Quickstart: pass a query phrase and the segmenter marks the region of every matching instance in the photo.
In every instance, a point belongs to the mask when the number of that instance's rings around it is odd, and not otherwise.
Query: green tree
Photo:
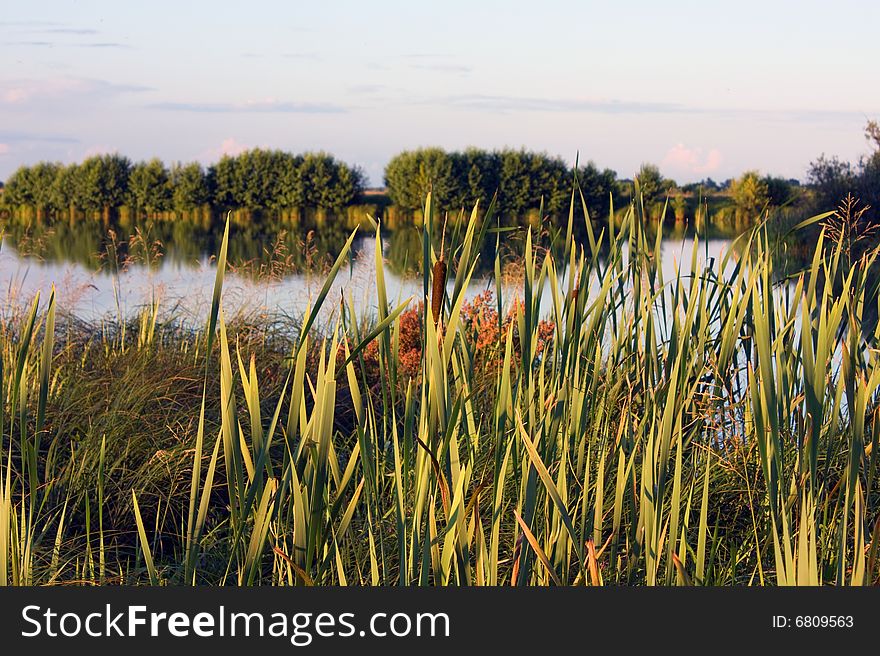
[[[867,205],[875,218],[880,207],[880,124],[875,120],[868,120],[865,130],[865,135],[874,150],[871,154],[861,159],[859,164],[860,174],[858,182],[858,193],[863,204]]]
[[[530,154],[523,150],[515,150],[507,149],[500,152],[499,183],[499,210],[501,214],[511,218],[522,218],[530,205],[538,202],[536,195],[532,191],[532,182],[531,168],[529,160]]]
[[[224,155],[220,160],[209,168],[208,173],[210,187],[213,191],[212,203],[217,207],[229,209],[239,207],[243,192],[238,186],[240,178],[237,174],[239,158]]]
[[[338,209],[354,203],[364,190],[364,175],[358,168],[349,166],[322,152],[294,155],[280,151],[253,149],[234,157],[224,157],[208,170],[215,205],[228,208],[278,211],[298,207]]]
[[[865,136],[868,141],[873,144],[874,150],[880,152],[880,124],[875,120],[868,120],[865,130]]]
[[[644,204],[646,208],[661,200],[663,196],[670,188],[674,186],[674,182],[664,178],[656,165],[648,163],[643,163],[636,177]]]
[[[880,207],[880,124],[875,120],[868,120],[865,129],[865,137],[873,148],[873,152],[863,157],[855,164],[841,160],[835,156],[829,158],[823,154],[809,165],[807,181],[812,191],[817,210],[825,210],[837,207],[850,193],[864,206],[868,206],[866,217],[873,220],[877,218]]]
[[[252,210],[264,209],[269,204],[269,195],[272,184],[269,152],[260,149],[246,150],[236,157],[236,165],[234,171],[234,207]]]
[[[144,212],[148,215],[168,210],[171,206],[172,191],[168,171],[160,160],[155,158],[147,162],[140,162],[134,165],[131,169],[128,188],[129,204],[138,212]]]
[[[859,198],[863,204],[870,206],[869,215],[876,218],[877,214],[880,209],[880,149],[868,157],[862,159],[860,163],[860,173],[857,190]]]
[[[32,175],[32,171],[30,166],[19,166],[6,181],[6,186],[3,192],[3,196],[7,204],[13,208],[28,207],[32,207],[34,203],[34,195]]]
[[[312,155],[308,154],[303,159],[303,179],[307,180],[307,174],[316,164],[320,163],[320,177],[323,181],[320,191],[308,204],[311,206],[327,209],[338,209],[353,203],[363,191],[364,181],[363,173],[359,169],[349,167],[339,162],[325,152]],[[313,195],[318,187],[314,180],[310,185]]]
[[[611,199],[617,190],[617,174],[611,169],[600,170],[591,160],[585,166],[578,168],[578,183],[590,214],[591,218],[596,219],[607,217],[611,206]]]
[[[789,180],[781,177],[767,175],[762,179],[767,188],[768,202],[770,206],[779,207],[786,205],[794,199],[794,190]]]
[[[454,175],[452,158],[440,148],[423,148],[412,151],[405,151],[392,158],[385,170],[385,183],[392,202],[399,207],[412,210],[421,208],[429,190],[433,192],[433,198],[438,207],[447,207],[452,199],[462,197]]]
[[[40,162],[32,166],[21,166],[13,173],[7,181],[7,186],[4,193],[5,201],[8,205],[19,208],[28,207],[34,210],[38,220],[42,220],[52,207],[52,189],[62,165],[57,163]]]
[[[820,207],[833,208],[849,193],[855,190],[857,185],[857,175],[852,165],[835,157],[828,158],[823,154],[816,160],[810,163],[807,176],[807,180],[814,192],[816,201]]]
[[[51,205],[59,212],[67,211],[71,221],[75,218],[79,169],[79,165],[75,164],[71,164],[60,169],[54,180],[51,191]]]
[[[172,207],[177,212],[189,212],[210,202],[211,194],[206,173],[199,163],[195,162],[184,165],[178,163],[172,166],[169,177],[172,190]]]
[[[338,162],[334,161],[335,173],[334,183],[328,200],[330,208],[339,209],[356,202],[363,193],[365,186],[366,177],[362,169],[358,167],[351,167]]]
[[[757,171],[749,171],[733,181],[730,188],[732,197],[738,213],[754,218],[767,207],[770,201],[769,189],[766,182]]]
[[[553,158],[544,153],[529,153],[526,158],[531,185],[533,191],[539,200],[543,199],[543,205],[545,213],[552,216],[560,214],[569,203],[572,184],[570,167],[560,158]]]
[[[43,219],[47,211],[52,205],[52,189],[59,172],[63,168],[60,163],[41,162],[32,167],[30,178],[32,189],[33,203],[38,219]]]
[[[428,190],[432,188],[435,201],[441,209],[469,208],[479,200],[485,208],[496,193],[498,213],[513,222],[523,219],[528,211],[537,209],[542,199],[545,212],[553,217],[565,213],[568,207],[573,181],[571,168],[560,158],[524,150],[506,149],[499,151],[487,151],[474,148],[448,153],[434,148],[401,152],[386,166],[385,179],[392,202],[401,208],[414,209],[421,207]],[[603,213],[608,211],[610,193],[616,189],[616,173],[607,169],[600,171],[591,163],[582,170],[582,187],[590,205]]]
[[[109,220],[111,210],[118,208],[124,204],[128,195],[128,186],[131,167],[130,159],[117,154],[108,154],[88,158],[77,168],[77,206],[89,211],[102,211],[105,222]]]
[[[672,189],[672,196],[671,205],[676,223],[677,222],[685,221],[687,209],[687,201],[682,190],[678,188]]]
[[[33,192],[31,176],[32,174],[31,167],[25,166],[20,166],[14,171],[6,181],[4,192],[4,198],[6,203],[13,208],[28,206],[32,206],[33,202]]]
[[[303,156],[274,150],[271,154],[271,162],[270,167],[272,171],[271,187],[269,191],[270,197],[268,207],[274,211],[282,211],[305,206],[305,202],[301,169],[303,160]]]
[[[300,170],[303,189],[304,204],[308,207],[323,208],[329,207],[330,199],[329,190],[333,182],[333,171],[327,156],[323,153],[308,153],[304,155]]]

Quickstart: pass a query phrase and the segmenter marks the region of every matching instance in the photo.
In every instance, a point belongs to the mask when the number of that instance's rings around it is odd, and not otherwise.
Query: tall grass
[[[878,583],[878,397],[880,353],[875,347],[880,328],[867,329],[863,317],[877,298],[869,274],[876,252],[851,262],[823,230],[807,269],[780,282],[775,274],[774,242],[764,224],[741,236],[719,261],[708,260],[696,241],[687,267],[664,280],[661,231],[649,238],[642,203],[631,203],[623,221],[585,225],[586,243],[575,243],[575,191],[566,229],[549,249],[526,237],[520,293],[508,299],[496,253],[497,339],[481,346],[465,318],[466,292],[484,245],[505,237],[493,228],[494,207],[474,213],[438,242],[440,220],[428,195],[423,222],[424,297],[389,303],[383,274],[381,226],[376,225],[375,317],[359,316],[346,296],[325,326],[316,322],[349,255],[355,232],[347,240],[271,382],[251,345],[229,331],[221,301],[229,229],[222,240],[211,312],[203,333],[180,340],[162,338],[152,304],[140,321],[142,337],[110,339],[102,351],[54,343],[55,296],[44,307],[36,297],[28,315],[2,327],[2,476],[0,480],[0,582],[5,584],[86,583],[345,585],[858,585]],[[150,397],[155,382],[131,383],[101,411],[103,434],[75,429],[52,411],[70,402],[98,357],[145,372],[169,358],[186,365],[187,395]],[[418,310],[421,359],[417,376],[404,375],[400,351],[404,312]],[[142,436],[135,444],[113,429],[130,408],[163,408],[166,424],[132,425]],[[173,423],[182,433],[172,450],[156,446]],[[552,340],[539,339],[546,318],[553,322]],[[374,353],[379,376],[368,374],[368,351]]]

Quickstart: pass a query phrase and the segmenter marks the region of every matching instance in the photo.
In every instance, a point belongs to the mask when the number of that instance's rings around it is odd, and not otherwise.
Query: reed
[[[811,260],[802,271],[778,277],[778,245],[765,222],[743,235],[716,261],[697,240],[670,277],[658,264],[662,236],[649,236],[641,202],[575,230],[575,205],[584,202],[575,188],[564,235],[540,248],[527,230],[516,294],[501,285],[501,238],[493,206],[471,212],[436,249],[434,206],[428,195],[423,226],[424,304],[389,300],[384,280],[381,229],[376,223],[375,317],[358,316],[349,291],[329,320],[317,322],[333,282],[343,268],[357,230],[348,238],[292,341],[254,339],[223,316],[222,295],[229,226],[221,244],[211,313],[199,334],[171,333],[156,325],[154,302],[125,338],[119,330],[97,346],[69,328],[56,336],[55,301],[35,299],[28,313],[0,323],[0,458],[0,583],[12,584],[72,583],[298,585],[859,585],[879,582],[878,464],[880,359],[874,250],[850,258],[844,239],[829,237],[824,214],[799,224],[793,234],[818,229]],[[495,230],[496,331],[480,330],[466,292],[490,232]],[[403,366],[403,342],[416,344],[418,368]]]

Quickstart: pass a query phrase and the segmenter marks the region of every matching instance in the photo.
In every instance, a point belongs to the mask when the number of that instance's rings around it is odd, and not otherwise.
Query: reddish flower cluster
[[[474,346],[475,367],[483,371],[495,371],[503,360],[507,331],[513,330],[512,343],[515,357],[520,358],[521,350],[516,318],[518,309],[522,307],[522,301],[516,301],[499,325],[498,314],[492,290],[486,290],[471,301],[463,304],[460,316],[464,331]],[[400,315],[400,328],[399,349],[396,355],[398,360],[398,373],[402,381],[412,379],[417,382],[421,374],[422,344],[422,316],[424,312],[424,302]],[[363,355],[368,380],[371,385],[379,382],[378,340],[374,340],[364,350]],[[536,349],[536,355],[542,354],[552,339],[555,327],[554,322],[541,320],[538,325]]]
[[[421,343],[421,319],[424,303],[420,303],[418,307],[402,313],[400,317],[400,340],[398,356],[399,372],[404,378],[418,378],[420,373],[422,352]]]
[[[493,292],[486,290],[474,298],[472,302],[464,304],[462,308],[462,320],[476,346],[476,358],[485,366],[493,366],[501,363],[503,356],[508,331],[512,330],[512,346],[516,356],[521,356],[521,346],[519,337],[517,316],[524,306],[523,300],[516,298],[499,326],[498,314]],[[553,337],[555,325],[552,321],[541,320],[538,325],[536,349],[536,355],[542,354]]]
[[[400,326],[399,349],[397,354],[398,364],[398,373],[404,381],[410,378],[416,379],[420,376],[422,350],[421,349],[421,317],[424,310],[424,303],[420,303],[417,307],[403,312],[399,318]],[[372,386],[378,383],[379,371],[379,340],[377,339],[369,343],[363,351],[363,358],[368,382]]]

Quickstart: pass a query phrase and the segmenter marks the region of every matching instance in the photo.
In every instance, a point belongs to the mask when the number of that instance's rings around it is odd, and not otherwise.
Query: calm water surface
[[[186,234],[176,240],[165,237],[151,256],[148,238],[143,239],[142,255],[115,267],[108,263],[106,238],[85,239],[82,230],[51,230],[41,238],[20,235],[5,238],[0,251],[0,286],[7,310],[30,303],[37,290],[45,297],[54,284],[60,308],[88,322],[134,315],[154,298],[159,298],[160,316],[199,326],[209,311],[216,270],[211,254],[218,244],[216,235]],[[326,266],[336,255],[322,251],[314,234],[309,238],[294,235],[279,249],[277,239],[233,230],[229,252],[243,254],[229,259],[233,266],[224,279],[223,307],[227,317],[237,313],[301,316],[323,287],[324,272],[304,273],[306,267],[290,265],[314,258]],[[375,310],[375,238],[366,236],[356,239],[350,261],[340,270],[325,306],[327,313],[336,308],[342,293],[351,298],[358,312]],[[417,230],[409,229],[411,234],[392,234],[382,245],[386,257],[384,271],[389,304],[412,297],[416,303],[422,294],[422,278],[407,266],[419,258],[421,245]],[[686,274],[690,267],[693,239],[679,230],[666,235],[660,258],[665,280],[673,277],[678,267]],[[700,239],[700,261],[718,262],[731,242],[725,238]],[[467,293],[470,298],[489,288],[495,289],[488,255],[485,271],[475,273]],[[516,277],[502,287],[508,301],[520,291]],[[345,243],[335,233],[327,237],[337,244]],[[86,228],[97,235],[103,228],[90,226]],[[549,294],[544,297],[549,307]]]

